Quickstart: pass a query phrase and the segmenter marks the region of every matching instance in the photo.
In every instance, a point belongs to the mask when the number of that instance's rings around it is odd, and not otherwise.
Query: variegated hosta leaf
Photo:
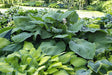
[[[7,63],[0,62],[0,71],[5,73],[12,72],[14,69]]]
[[[33,44],[30,42],[25,41],[23,47],[24,50],[29,50],[33,48],[34,48]]]
[[[4,38],[0,38],[0,49],[10,44],[10,41]]]
[[[81,70],[76,71],[76,75],[91,75],[92,71],[90,70],[81,69]]]
[[[66,53],[63,55],[59,57],[59,61],[63,63],[64,64],[68,63],[70,61],[71,57],[74,53],[75,52],[70,52]]]
[[[52,75],[69,75],[65,70],[62,70],[58,71]]]
[[[112,75],[112,71],[108,71],[106,75]]]
[[[112,66],[112,62],[111,64],[108,60],[104,59],[102,60],[100,60],[95,63],[91,61],[88,62],[88,67],[93,70],[93,71],[97,73],[100,69],[101,69],[102,65]]]

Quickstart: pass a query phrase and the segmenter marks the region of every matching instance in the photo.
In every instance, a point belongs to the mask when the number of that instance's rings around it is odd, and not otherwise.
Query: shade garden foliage
[[[111,30],[112,32],[111,26],[106,26],[112,21],[111,17],[112,15],[108,15],[104,17],[92,19],[80,19],[77,13],[73,10],[69,10],[65,12],[61,11],[47,10],[34,10],[22,11],[22,9],[18,11],[13,8],[13,9],[6,12],[8,14],[2,14],[2,16],[6,19],[0,19],[0,25],[1,23],[0,32],[0,75],[111,75],[112,71],[112,41],[112,35]],[[9,14],[13,12],[13,14],[9,15]],[[12,25],[7,25],[10,23]]]

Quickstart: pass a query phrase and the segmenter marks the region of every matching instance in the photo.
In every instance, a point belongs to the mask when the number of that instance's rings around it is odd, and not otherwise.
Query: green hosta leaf
[[[12,40],[15,42],[22,42],[26,40],[28,38],[32,36],[32,33],[22,32],[24,33],[21,33],[12,37]]]
[[[70,52],[66,53],[63,55],[59,57],[59,61],[63,63],[64,64],[65,64],[70,61],[71,57],[74,53],[75,52]]]
[[[46,39],[52,37],[52,34],[44,30],[42,30],[41,33],[41,35],[40,35],[42,39]]]
[[[30,18],[27,16],[17,16],[15,17],[14,18],[14,22],[16,26],[16,27],[20,27],[22,30],[33,31],[33,29],[37,26],[35,25],[34,24],[30,22]]]
[[[8,31],[5,31],[1,33],[0,32],[0,37],[4,38],[11,30],[6,30]]]
[[[30,49],[34,48],[33,44],[30,42],[25,41],[23,46],[23,50],[32,50]]]
[[[111,40],[111,36],[110,38],[106,36],[108,34],[103,31],[98,31],[94,33],[89,33],[87,34],[88,40],[92,42],[96,42],[101,44],[105,44],[112,43],[112,41],[109,40]],[[95,37],[94,38],[94,36],[95,36]]]
[[[15,27],[7,27],[0,29],[0,34],[6,31],[13,29]]]
[[[70,49],[76,53],[77,54],[86,59],[93,59],[93,58],[95,54],[95,44],[94,44],[82,39],[79,39],[75,38],[77,39],[73,38],[69,43],[69,45]]]
[[[77,22],[78,18],[78,16],[76,12],[77,11],[68,11],[58,17],[60,22],[61,20],[62,22],[63,18],[68,18],[70,22],[75,23],[73,22]]]
[[[13,71],[13,68],[11,66],[10,67],[8,63],[6,63],[0,62],[0,71],[4,73],[11,72]]]
[[[14,22],[17,27],[25,26],[29,25],[30,18],[26,16],[15,16],[14,18]]]
[[[54,27],[52,27],[52,32],[57,33],[62,33],[63,31],[63,29],[58,29]]]
[[[77,13],[75,12],[77,11],[73,11],[69,16],[68,18],[71,23],[73,23],[77,22],[79,17]]]
[[[92,71],[91,70],[87,70],[84,69],[76,71],[76,75],[91,75]]]
[[[55,55],[59,54],[64,51],[66,47],[64,42],[61,41],[56,43],[56,42],[52,40],[48,42],[42,42],[40,46],[40,47],[42,51],[43,52],[48,55]]]
[[[43,27],[45,23],[42,21],[30,21],[30,22],[38,25],[42,27]]]
[[[42,58],[41,59],[39,65],[42,65],[48,61],[51,57],[52,56],[46,56]]]
[[[12,44],[8,45],[1,50],[5,51],[17,51],[21,49],[22,49],[23,45],[23,43],[19,43],[15,44]]]
[[[12,33],[11,34],[15,33],[13,32],[18,32],[24,29],[20,27],[15,27],[17,28],[12,29]]]
[[[58,71],[59,70],[55,68],[51,68],[47,70],[48,74],[53,74],[53,73]]]
[[[55,19],[53,15],[50,13],[45,14],[42,18],[46,23],[52,23],[50,24],[54,23]]]
[[[65,70],[61,70],[57,72],[52,75],[69,75]]]
[[[27,15],[34,21],[43,21],[41,17],[42,16],[36,15],[38,16],[34,16],[30,14]]]
[[[4,38],[0,38],[0,49],[5,47],[6,46],[10,44],[10,41]]]
[[[111,64],[108,60],[104,59],[99,61],[98,61],[95,63],[91,61],[89,61],[88,66],[88,67],[97,73],[100,69],[101,69],[102,65],[112,66],[112,62]]]
[[[79,31],[80,31],[83,26],[83,21],[77,21],[79,22],[72,24],[74,25],[69,25],[68,30],[68,32],[75,33]]]
[[[86,65],[87,61],[85,59],[78,57],[73,56],[70,61],[71,64],[75,67],[80,67]]]

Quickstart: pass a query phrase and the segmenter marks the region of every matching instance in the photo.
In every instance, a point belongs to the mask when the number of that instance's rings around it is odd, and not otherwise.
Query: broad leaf
[[[15,17],[14,18],[14,22],[17,27],[22,27],[23,25],[23,27],[31,24],[29,24],[30,18],[26,16],[17,16]]]
[[[29,21],[31,21],[29,17],[25,16],[17,16],[15,17],[14,18],[14,22],[16,26],[16,27],[20,27],[22,30],[33,31],[33,29],[37,26]]]
[[[52,37],[52,34],[44,30],[42,30],[41,33],[41,35],[40,35],[42,39],[46,39]]]
[[[77,22],[79,17],[77,13],[75,12],[77,11],[74,11],[69,15],[68,20],[72,23],[76,23]]]
[[[64,42],[61,41],[56,43],[57,42],[50,40],[52,41],[46,42],[42,42],[40,46],[41,49],[43,53],[44,53],[48,55],[55,55],[59,54],[64,51],[66,47]]]
[[[40,15],[35,16],[30,14],[27,15],[32,19],[30,20],[37,21],[43,21]]]
[[[66,11],[68,12],[63,13],[65,14],[59,15],[58,19],[59,17],[59,21],[61,21],[65,18],[68,18],[70,22],[74,23],[77,22],[78,18],[78,16],[76,12],[77,11]]]
[[[63,31],[63,29],[58,29],[54,27],[52,27],[52,32],[57,33],[62,33]]]
[[[28,38],[32,36],[32,33],[22,32],[24,33],[21,33],[12,37],[12,40],[15,42],[22,42],[26,40]]]
[[[63,55],[59,57],[59,61],[63,63],[64,64],[68,63],[70,61],[71,57],[74,53],[75,52],[70,52],[66,53]]]
[[[79,57],[75,57],[73,55],[70,61],[71,64],[75,67],[80,67],[86,65],[87,61],[84,59]]]
[[[94,44],[82,39],[73,38],[69,43],[69,45],[70,49],[76,53],[77,54],[86,59],[93,59],[93,58],[95,54],[95,44]]]
[[[49,13],[45,14],[42,18],[46,23],[51,23],[51,24],[55,22],[55,18],[54,17],[51,13]]]
[[[75,33],[79,31],[80,31],[83,26],[83,21],[77,21],[79,22],[72,24],[74,25],[69,25],[68,28],[68,32]]]
[[[20,43],[16,44],[12,44],[8,45],[1,50],[5,51],[17,51],[21,49],[22,49],[23,45],[23,43]]]

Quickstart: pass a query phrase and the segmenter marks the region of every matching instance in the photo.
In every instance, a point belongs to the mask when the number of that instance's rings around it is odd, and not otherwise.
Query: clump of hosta
[[[40,48],[37,49],[37,50],[33,47],[32,43],[28,42],[25,42],[24,45],[23,49],[8,55],[8,56],[4,58],[3,57],[1,62],[0,60],[0,68],[1,66],[0,70],[2,73],[0,74],[7,74],[5,75],[11,74],[9,75],[17,74],[21,74],[28,75],[26,74],[33,75],[51,75],[49,74],[56,75],[70,75],[75,74],[76,69],[86,65],[86,63],[87,63],[85,59],[78,57],[75,55],[74,56],[74,52],[60,53],[62,54],[54,55],[55,56],[46,55],[45,52],[44,54]]]

